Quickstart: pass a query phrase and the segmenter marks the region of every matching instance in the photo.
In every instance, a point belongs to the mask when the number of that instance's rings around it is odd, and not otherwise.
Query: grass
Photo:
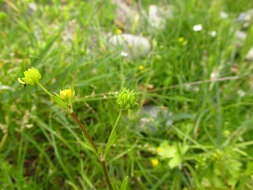
[[[78,127],[64,111],[54,104],[40,88],[32,86],[23,87],[17,80],[27,68],[36,67],[42,74],[41,82],[52,92],[59,93],[62,89],[73,87],[76,93],[74,108],[82,122],[84,122],[100,150],[104,149],[120,109],[116,104],[115,93],[124,88],[134,89],[139,95],[139,105],[137,109],[123,114],[118,124],[117,139],[108,155],[109,173],[114,187],[122,185],[122,190],[135,189],[149,190],[212,189],[253,189],[252,127],[253,123],[252,114],[252,62],[246,61],[245,56],[252,45],[253,33],[252,26],[247,29],[247,39],[239,49],[236,33],[243,25],[235,20],[241,12],[253,8],[252,0],[204,0],[200,1],[192,0],[165,1],[142,0],[141,5],[143,10],[147,10],[149,4],[167,5],[170,1],[174,8],[174,17],[168,20],[165,29],[155,33],[148,32],[146,22],[140,23],[133,29],[124,28],[126,33],[142,34],[153,42],[153,48],[147,56],[131,60],[121,56],[119,52],[107,47],[106,33],[114,33],[118,27],[114,21],[116,17],[116,7],[109,1],[94,0],[90,1],[36,1],[37,11],[32,11],[28,6],[28,1],[0,0],[0,117],[0,190],[5,189],[35,190],[46,189],[100,190],[107,189],[102,170],[88,144],[83,137]],[[153,105],[162,107],[172,113],[173,126],[166,127],[166,123],[155,118],[154,127],[160,129],[155,132],[143,131],[139,130],[141,113],[144,105]],[[197,24],[202,24],[203,30],[195,33],[191,28]],[[228,12],[228,18],[220,18],[220,11]],[[151,163],[151,159],[157,159],[160,163],[154,167]],[[218,81],[209,80],[214,74],[218,74]],[[209,35],[209,31],[217,31],[217,36],[213,37]],[[186,40],[187,44],[179,42],[182,37]],[[73,40],[68,39],[69,32],[73,35]]]

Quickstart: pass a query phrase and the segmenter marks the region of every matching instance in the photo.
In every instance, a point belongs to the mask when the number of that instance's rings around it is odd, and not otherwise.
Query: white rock
[[[251,21],[251,20],[253,17],[253,9],[249,9],[249,10],[240,14],[238,18],[238,21],[245,21],[243,22],[247,21]]]
[[[131,125],[131,129],[136,131],[143,132],[150,135],[159,133],[163,133],[173,126],[173,123],[187,119],[193,119],[194,117],[193,115],[186,113],[172,113],[167,107],[152,105],[144,105],[139,112],[136,113],[136,118],[140,121],[132,126]]]
[[[36,3],[32,2],[33,3],[28,3],[28,7],[33,11],[36,11],[37,10],[37,6]]]
[[[236,34],[236,36],[237,40],[244,41],[245,40],[247,36],[246,32],[241,31],[237,31]]]
[[[120,23],[122,26],[120,27],[128,28],[128,29],[132,27],[135,24],[139,22],[140,16],[139,12],[138,12],[136,7],[134,6],[130,6],[125,2],[121,0],[112,0],[112,1],[116,6],[116,21]]]
[[[71,45],[72,41],[73,41],[74,35],[78,27],[78,25],[75,20],[71,20],[70,22],[69,20],[69,24],[68,22],[62,34],[63,43],[64,42],[66,43],[64,44]]]
[[[240,89],[240,90],[237,91],[237,92],[240,97],[244,97],[246,94],[246,92]]]
[[[165,23],[163,18],[159,16],[159,14],[158,7],[155,5],[151,5],[149,8],[149,14],[148,21],[151,27],[157,28],[160,29],[158,28],[163,28]]]
[[[253,61],[253,46],[249,51],[246,57],[246,60],[251,61]]]
[[[247,33],[242,31],[237,31],[235,34],[236,40],[236,44],[237,48],[242,48],[243,45],[247,37]]]
[[[124,53],[124,55],[128,55],[131,58],[135,58],[143,56],[147,54],[151,50],[151,46],[149,40],[146,38],[139,36],[128,34],[122,34],[120,35],[114,35],[110,37],[109,38],[108,42],[111,47],[116,49],[120,48],[122,54],[123,51]]]
[[[241,22],[243,23],[243,27],[245,28],[248,28],[249,27],[251,22],[252,22],[253,18],[253,9],[249,9],[248,11],[241,13],[237,19],[237,21]]]
[[[119,54],[123,57],[128,57],[130,55],[126,52],[123,51]]]
[[[166,23],[166,19],[171,18],[173,16],[172,12],[172,8],[170,6],[166,7],[163,7],[163,8],[156,5],[151,5],[149,6],[148,17],[148,22],[151,27],[155,29],[164,29]]]
[[[166,127],[167,129],[173,125],[173,114],[167,108],[163,107],[156,106],[152,105],[147,105],[143,107],[139,114],[140,120],[139,124],[136,125],[137,129],[138,130],[144,132],[148,134],[154,134],[160,131],[161,129],[161,127],[165,129]]]
[[[229,15],[227,15],[229,14],[223,11],[221,13],[220,11],[220,16],[223,20],[224,19],[228,18]]]

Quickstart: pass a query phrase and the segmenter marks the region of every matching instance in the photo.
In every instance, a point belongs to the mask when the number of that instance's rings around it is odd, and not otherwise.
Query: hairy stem
[[[54,95],[46,89],[40,82],[37,82],[38,86],[47,94],[51,97]]]
[[[76,113],[71,111],[69,113],[72,118],[79,126],[83,134],[88,141],[92,148],[97,158],[97,159],[103,170],[103,171],[107,186],[108,186],[109,190],[113,190],[113,189],[109,175],[107,166],[106,161],[104,157],[104,155],[100,156],[98,150],[98,149],[92,137],[92,136],[89,135],[88,131],[85,126],[79,119]],[[38,82],[38,86],[47,94],[51,97],[55,96],[45,88],[42,84]],[[72,105],[71,103],[70,101],[70,105]],[[0,147],[1,149],[1,145]],[[72,111],[72,108],[71,109]]]
[[[96,145],[92,138],[89,134],[86,128],[83,123],[79,120],[75,112],[72,112],[71,115],[72,119],[78,124],[84,136],[85,136],[89,143],[92,147],[95,152],[96,152],[96,153],[98,157],[98,150]]]
[[[94,141],[90,135],[89,135],[88,131],[84,125],[78,118],[78,117],[75,112],[73,112],[70,114],[73,120],[79,125],[81,130],[83,134],[86,138],[96,154],[98,161],[101,166],[103,170],[104,175],[107,185],[109,189],[109,190],[113,190],[113,189],[109,175],[108,171],[108,167],[107,166],[106,161],[103,156],[99,156],[99,153],[96,145]]]
[[[108,167],[107,167],[105,159],[101,158],[103,159],[100,159],[101,166],[102,166],[106,181],[107,184],[109,188],[109,190],[113,190],[113,189],[110,179],[108,171]]]

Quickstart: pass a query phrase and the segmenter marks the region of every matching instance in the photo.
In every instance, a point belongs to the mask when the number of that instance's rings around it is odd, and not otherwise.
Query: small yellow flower
[[[65,90],[61,90],[60,93],[60,98],[64,100],[71,99],[73,98],[75,93],[74,90],[70,89],[63,89]]]
[[[160,147],[159,147],[156,149],[157,153],[160,153],[164,150]]]
[[[118,29],[117,30],[116,28],[115,33],[119,35],[122,34],[122,30]]]
[[[177,40],[184,46],[187,45],[188,41],[183,37],[181,37]]]
[[[151,159],[151,165],[154,167],[158,166],[159,162],[159,160],[155,159]]]
[[[137,68],[141,71],[142,71],[146,68],[142,65],[141,65]]]
[[[29,85],[33,85],[35,84],[41,79],[41,75],[38,69],[34,68],[32,68],[28,69],[28,70],[24,72],[24,76],[21,80],[19,77],[18,81],[22,84]]]

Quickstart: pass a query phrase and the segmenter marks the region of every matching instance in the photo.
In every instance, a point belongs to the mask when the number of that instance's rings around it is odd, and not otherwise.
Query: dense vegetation
[[[141,17],[134,23],[127,25],[117,20],[117,6],[109,0],[77,0],[73,1],[57,0],[46,1],[20,0],[0,0],[0,179],[0,190],[9,190],[13,189],[26,190],[54,189],[93,190],[107,189],[103,172],[89,144],[80,131],[79,127],[65,111],[51,100],[49,96],[37,86],[23,85],[18,82],[18,78],[23,77],[23,72],[32,67],[37,68],[42,75],[41,82],[50,91],[57,94],[63,89],[72,88],[76,91],[72,106],[79,118],[86,126],[89,132],[101,152],[104,148],[120,111],[116,100],[118,92],[124,88],[131,89],[137,93],[137,104],[134,109],[122,112],[117,129],[117,138],[107,158],[111,180],[116,190],[120,185],[122,189],[131,190],[230,189],[253,190],[253,116],[253,90],[252,59],[247,58],[249,51],[253,45],[253,26],[240,18],[241,13],[253,8],[253,0],[179,0],[175,1],[153,0],[127,1],[129,7],[138,7]],[[120,48],[114,50],[108,42],[108,34],[119,34],[123,32],[146,37],[152,46],[148,54],[135,58],[123,57]],[[145,15],[152,3],[164,7],[169,5],[174,14],[167,18],[164,28],[151,30]],[[238,38],[238,30],[246,34],[246,39]]]

